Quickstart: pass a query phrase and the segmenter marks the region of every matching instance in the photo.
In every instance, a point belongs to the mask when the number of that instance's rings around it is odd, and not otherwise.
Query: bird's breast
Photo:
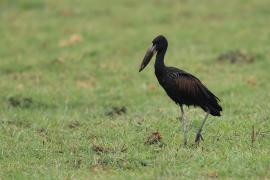
[[[161,85],[162,85],[163,82],[164,84],[164,76],[162,72],[156,71],[155,72],[156,77]]]

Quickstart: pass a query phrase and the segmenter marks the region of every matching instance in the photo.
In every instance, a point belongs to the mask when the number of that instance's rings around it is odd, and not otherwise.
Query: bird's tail
[[[210,112],[211,115],[216,116],[221,116],[220,112],[222,111],[222,107],[216,102],[215,104],[211,104],[208,108]]]
[[[217,97],[210,91],[206,88],[205,87],[204,92],[206,96],[208,101],[204,104],[204,107],[201,107],[206,111],[210,111],[210,114],[214,116],[221,116],[220,112],[222,111],[222,107],[217,103],[220,101],[218,97]]]

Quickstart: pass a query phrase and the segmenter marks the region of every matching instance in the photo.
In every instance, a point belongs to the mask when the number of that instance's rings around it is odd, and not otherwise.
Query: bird
[[[147,66],[154,55],[156,54],[156,58],[154,66],[156,78],[167,94],[180,108],[180,125],[182,122],[184,133],[184,145],[187,145],[187,129],[188,121],[185,115],[183,106],[186,105],[188,108],[189,106],[200,107],[206,113],[200,126],[196,134],[195,143],[198,143],[202,140],[204,140],[202,136],[202,130],[204,126],[209,114],[213,116],[221,116],[222,107],[219,103],[220,99],[216,96],[196,77],[190,73],[175,67],[170,67],[165,65],[164,60],[165,55],[168,47],[168,41],[163,35],[159,35],[152,40],[152,44],[148,49],[139,68],[139,73]]]

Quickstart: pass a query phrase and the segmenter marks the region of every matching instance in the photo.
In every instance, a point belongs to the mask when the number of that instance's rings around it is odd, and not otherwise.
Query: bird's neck
[[[155,71],[159,71],[160,72],[165,68],[164,59],[166,52],[167,48],[165,49],[164,49],[160,51],[157,52],[155,64]]]

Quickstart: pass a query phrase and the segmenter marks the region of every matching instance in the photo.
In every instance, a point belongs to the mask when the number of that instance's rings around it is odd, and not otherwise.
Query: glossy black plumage
[[[206,113],[209,109],[210,114],[214,116],[220,116],[220,111],[222,111],[221,107],[218,103],[219,99],[210,91],[207,88],[200,80],[191,74],[179,69],[172,67],[164,67],[162,71],[156,71],[155,73],[158,80],[160,84],[164,89],[169,97],[176,103],[180,105],[185,105],[189,106],[192,105],[201,107]]]
[[[167,40],[164,36],[160,35],[155,38],[152,42],[152,44],[146,53],[142,63],[139,71],[142,71],[147,65],[150,61],[153,55],[157,52],[155,63],[155,74],[158,80],[159,84],[163,87],[167,94],[174,102],[180,106],[182,114],[181,119],[183,119],[184,113],[183,109],[183,105],[191,106],[199,106],[207,113],[205,118],[197,134],[196,142],[202,139],[201,132],[203,126],[206,120],[209,113],[214,116],[220,116],[220,112],[222,111],[222,107],[218,104],[219,100],[200,80],[193,75],[189,73],[174,67],[169,67],[165,66],[164,62],[164,58],[167,50],[168,44]],[[185,137],[185,145],[186,143],[186,135]],[[185,129],[186,132],[186,126]]]
[[[192,105],[201,107],[205,112],[209,111],[210,114],[214,116],[220,116],[220,111],[222,111],[221,107],[218,103],[219,99],[197,78],[191,74],[177,68],[173,67],[169,67],[165,66],[164,61],[164,57],[167,51],[168,43],[164,36],[160,35],[152,41],[153,45],[149,48],[141,65],[140,71],[146,67],[155,52],[157,52],[155,64],[155,74],[160,84],[164,89],[169,97],[176,103],[180,105],[185,105],[189,106]]]

